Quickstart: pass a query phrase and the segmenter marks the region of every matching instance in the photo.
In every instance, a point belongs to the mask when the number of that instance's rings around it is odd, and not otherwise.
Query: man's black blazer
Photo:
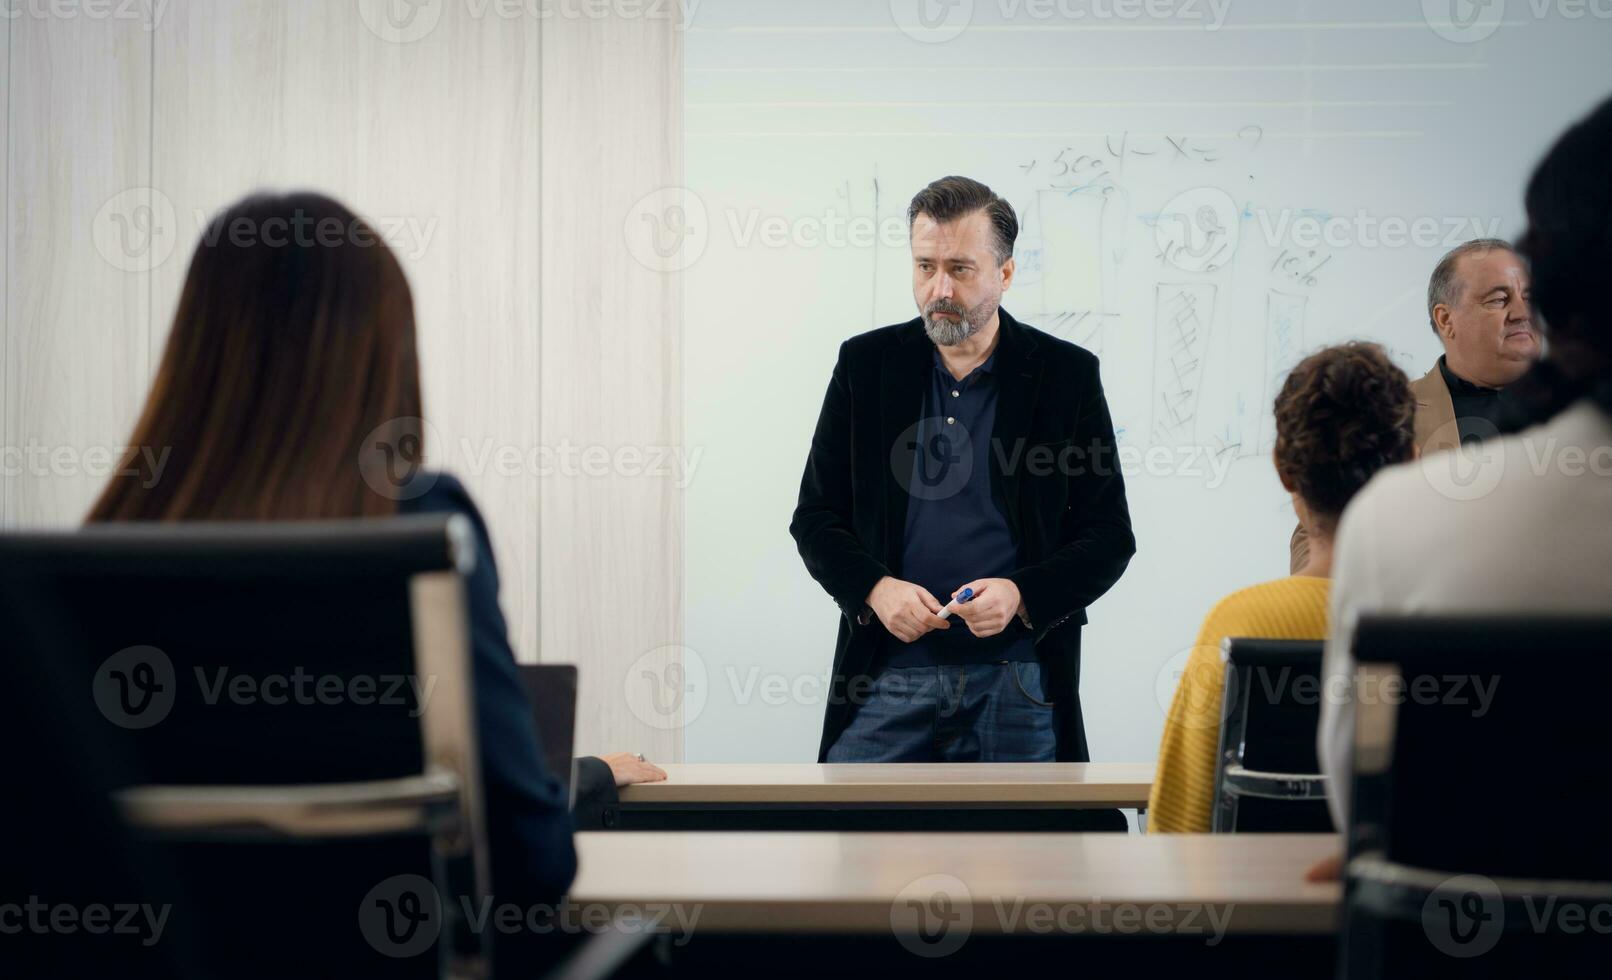
[[[1016,321],[1003,309],[995,365],[1000,388],[990,454],[991,491],[1006,513],[1023,565],[1008,576],[1018,586],[1032,626],[1049,693],[1057,706],[1059,761],[1089,760],[1078,694],[1080,635],[1086,608],[1116,582],[1136,552],[1110,416],[1100,382],[1097,358],[1086,350]],[[863,696],[880,642],[898,643],[864,604],[868,593],[885,574],[900,577],[914,427],[920,418],[935,351],[918,319],[861,334],[842,344],[815,431],[790,529],[807,569],[842,609],[819,761],[841,734]]]

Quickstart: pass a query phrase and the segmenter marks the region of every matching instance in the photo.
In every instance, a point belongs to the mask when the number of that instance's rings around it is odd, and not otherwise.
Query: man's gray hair
[[[1493,238],[1481,238],[1469,241],[1457,246],[1444,255],[1435,268],[1430,279],[1427,292],[1427,308],[1430,324],[1437,335],[1438,330],[1433,311],[1437,305],[1455,305],[1461,285],[1455,273],[1460,260],[1465,255],[1499,249],[1516,254],[1515,248],[1505,240]]]

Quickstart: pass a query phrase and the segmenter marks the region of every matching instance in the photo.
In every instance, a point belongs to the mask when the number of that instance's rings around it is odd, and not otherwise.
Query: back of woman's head
[[[1531,263],[1532,295],[1547,341],[1546,359],[1517,388],[1527,407],[1519,424],[1546,419],[1581,397],[1590,397],[1612,414],[1612,309],[1606,298],[1604,284],[1612,264],[1612,99],[1608,99],[1559,138],[1532,175],[1525,196],[1529,225],[1517,248]]]
[[[1414,401],[1407,377],[1377,344],[1355,342],[1325,349],[1306,358],[1289,374],[1275,402],[1276,436],[1275,459],[1284,487],[1298,494],[1321,525],[1330,530],[1350,500],[1381,468],[1414,458]]]
[[[88,520],[276,519],[378,516],[396,512],[396,496],[375,492],[361,470],[363,440],[379,428],[394,438],[398,427],[416,425],[421,412],[412,297],[396,257],[367,224],[335,200],[311,193],[253,196],[234,205],[210,223],[192,259],[166,349],[130,444],[136,448],[121,468],[134,474],[113,477]]]

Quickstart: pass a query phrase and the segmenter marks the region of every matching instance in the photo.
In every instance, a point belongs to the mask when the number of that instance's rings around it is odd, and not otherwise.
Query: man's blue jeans
[[[851,721],[827,753],[828,763],[895,762],[1052,762],[1055,756],[1054,708],[1045,695],[1040,664],[1001,662],[981,665],[886,668],[868,685],[851,684],[849,694],[857,703]]]

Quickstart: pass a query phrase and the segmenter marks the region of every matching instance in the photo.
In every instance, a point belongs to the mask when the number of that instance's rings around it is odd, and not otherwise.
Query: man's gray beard
[[[931,342],[938,346],[947,347],[959,345],[979,331],[980,325],[974,323],[966,313],[954,321],[939,319],[927,313],[923,318],[925,331]]]

